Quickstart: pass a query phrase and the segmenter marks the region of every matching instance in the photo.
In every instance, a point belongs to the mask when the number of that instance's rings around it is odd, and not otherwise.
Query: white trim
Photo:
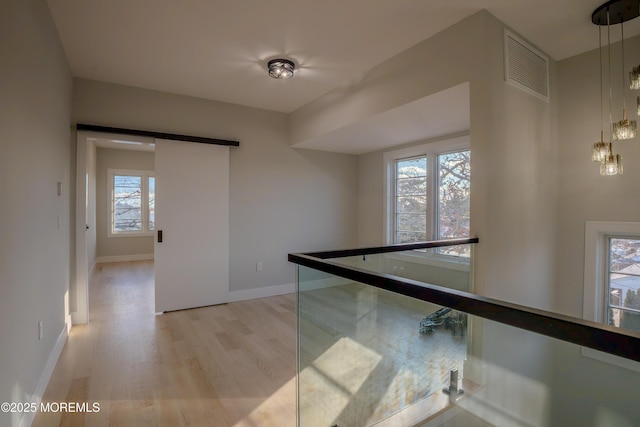
[[[640,222],[585,221],[585,241],[583,297],[583,319],[595,321],[601,323],[605,323],[606,300],[607,242],[608,237],[623,236],[640,236]],[[629,369],[640,372],[640,363],[583,347],[580,353],[584,356]]]
[[[66,343],[68,336],[69,325],[65,324],[48,358],[36,387],[29,403],[37,407],[39,407],[43,396],[54,370],[58,360]],[[17,427],[26,427],[31,426],[36,416],[36,412],[25,412],[19,420],[18,419]]]
[[[254,299],[274,296],[295,293],[296,291],[296,286],[295,282],[290,284],[285,284],[259,288],[248,289],[246,290],[230,291],[227,298],[228,302],[235,302]]]
[[[86,233],[86,209],[87,197],[86,193],[87,189],[87,155],[88,135],[82,131],[78,131],[76,145],[77,149],[76,166],[76,250],[75,258],[76,270],[75,284],[77,312],[74,313],[73,320],[73,324],[88,323],[89,311],[88,284],[88,263]]]
[[[101,256],[96,258],[96,264],[104,263],[123,262],[131,261],[154,260],[154,254],[152,253],[150,254],[141,254],[127,255],[105,256]]]
[[[86,322],[82,322],[80,321],[81,319],[78,312],[77,311],[75,312],[71,312],[69,318],[70,316],[71,321],[71,325],[75,325],[83,323],[87,323]]]

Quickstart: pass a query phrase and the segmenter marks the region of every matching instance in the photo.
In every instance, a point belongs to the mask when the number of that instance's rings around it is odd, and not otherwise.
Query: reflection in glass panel
[[[417,232],[403,231],[396,233],[396,243],[401,244],[406,243],[423,242],[427,240],[426,233],[424,232]]]
[[[421,250],[401,251],[397,252],[332,258],[331,261],[339,264],[358,268],[366,271],[393,275],[399,277],[406,278],[462,291],[470,292],[470,260],[466,258],[453,261],[449,258],[443,261],[441,257],[434,257],[433,249]],[[458,247],[455,252],[471,253],[470,245],[455,245],[459,246],[466,246],[466,248]]]

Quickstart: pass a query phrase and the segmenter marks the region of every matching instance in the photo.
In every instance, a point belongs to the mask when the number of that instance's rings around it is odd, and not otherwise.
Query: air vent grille
[[[549,62],[547,57],[525,41],[509,31],[505,30],[505,80],[509,83],[531,94],[548,102],[549,100],[549,81],[548,74]]]

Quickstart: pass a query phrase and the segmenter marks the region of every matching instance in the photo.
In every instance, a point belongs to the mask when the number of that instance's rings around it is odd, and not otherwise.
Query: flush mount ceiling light
[[[295,65],[292,61],[285,59],[273,59],[268,62],[268,68],[269,76],[276,79],[287,79],[293,77],[294,73]]]

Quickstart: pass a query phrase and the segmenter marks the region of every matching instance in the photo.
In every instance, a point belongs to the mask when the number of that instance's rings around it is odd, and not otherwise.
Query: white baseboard
[[[76,325],[82,323],[78,312],[71,312],[70,315],[71,321],[71,325]]]
[[[129,255],[107,256],[101,256],[96,258],[96,264],[101,263],[124,262],[129,261],[154,260],[154,254],[137,254],[135,255]]]
[[[278,285],[267,287],[236,291],[230,291],[227,298],[228,302],[234,302],[253,299],[262,298],[293,293],[297,292],[297,287],[295,283]],[[352,282],[351,280],[338,277],[334,277],[330,278],[304,282],[304,291],[343,285]]]
[[[48,358],[40,378],[29,403],[30,403],[38,408],[58,360],[67,341],[69,325],[65,324]],[[22,416],[17,423],[17,427],[27,427],[31,426],[35,418],[36,412],[24,412]]]
[[[253,299],[287,294],[296,292],[296,286],[295,282],[290,284],[276,285],[267,287],[236,291],[230,291],[228,294],[228,302],[234,302]]]

